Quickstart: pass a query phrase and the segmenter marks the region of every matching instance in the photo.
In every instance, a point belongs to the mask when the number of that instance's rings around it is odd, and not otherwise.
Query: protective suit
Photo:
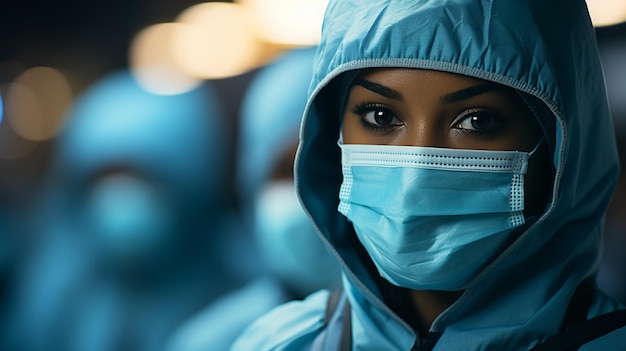
[[[595,275],[600,257],[604,214],[614,189],[619,170],[614,136],[594,34],[584,1],[475,1],[469,0],[439,1],[359,1],[331,0],[327,10],[307,106],[302,123],[295,173],[298,194],[324,240],[339,259],[343,268],[343,294],[335,308],[329,292],[313,294],[303,301],[288,303],[270,312],[245,331],[231,350],[337,350],[348,325],[348,342],[353,350],[529,350],[559,332],[573,295],[582,282]],[[546,111],[545,120],[539,120],[553,153],[554,179],[551,196],[543,213],[471,280],[459,298],[436,318],[426,333],[421,334],[409,326],[385,301],[375,282],[380,279],[358,252],[358,245],[352,225],[338,210],[340,187],[342,183],[341,152],[337,142],[349,81],[354,71],[376,67],[418,68],[449,72],[489,81],[512,88],[538,102],[533,112]],[[598,290],[592,290],[589,308],[582,311],[588,319],[623,307]],[[624,347],[625,327],[583,345],[582,350],[617,350]]]
[[[81,95],[69,112],[67,125],[59,139],[39,217],[43,236],[23,275],[17,322],[21,327],[16,344],[24,350],[159,350],[176,327],[199,309],[203,308],[223,293],[241,286],[247,277],[231,265],[231,254],[237,255],[237,248],[231,245],[243,233],[237,228],[232,209],[225,205],[231,195],[226,188],[229,158],[223,112],[213,88],[207,83],[187,93],[165,96],[152,94],[141,88],[128,71],[118,71],[104,77]]]

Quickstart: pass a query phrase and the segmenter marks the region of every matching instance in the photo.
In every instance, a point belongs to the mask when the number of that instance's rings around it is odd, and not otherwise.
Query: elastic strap
[[[536,152],[543,143],[544,139],[544,137],[542,137],[535,146],[532,151],[529,152],[529,158]]]
[[[351,337],[351,315],[349,302],[341,288],[329,294],[325,311],[324,322],[324,327],[320,334],[314,339],[311,350],[316,351],[336,350],[337,351],[350,351],[352,346]]]
[[[626,310],[620,310],[601,315],[587,320],[587,315],[592,302],[595,285],[592,279],[587,279],[579,285],[572,297],[562,325],[561,332],[533,348],[531,351],[575,351],[582,345],[607,334],[626,325]]]
[[[593,280],[588,278],[581,282],[575,291],[571,299],[561,327],[561,333],[573,325],[577,323],[586,321],[588,313],[592,303],[594,290],[595,290],[595,284]]]
[[[585,321],[577,323],[561,333],[548,339],[536,347],[531,351],[564,351],[577,350],[580,346],[603,336],[619,328],[626,326],[626,310],[619,310],[604,314]]]
[[[352,347],[351,319],[351,315],[350,306],[348,299],[345,299],[344,307],[342,311],[342,325],[339,343],[339,347],[338,351],[351,351]]]
[[[327,325],[329,324],[332,317],[340,301],[343,290],[340,288],[330,293],[327,301],[327,305],[325,311],[324,324]]]

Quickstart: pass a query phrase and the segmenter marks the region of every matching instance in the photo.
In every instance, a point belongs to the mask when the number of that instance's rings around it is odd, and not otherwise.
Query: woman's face
[[[367,144],[436,147],[460,149],[507,150],[531,151],[542,138],[541,128],[533,115],[521,99],[513,90],[494,83],[451,73],[428,70],[397,68],[367,70],[356,78],[350,90],[344,113],[342,128],[344,144]],[[539,214],[543,211],[552,187],[552,167],[545,141],[530,160],[525,187],[525,215]]]

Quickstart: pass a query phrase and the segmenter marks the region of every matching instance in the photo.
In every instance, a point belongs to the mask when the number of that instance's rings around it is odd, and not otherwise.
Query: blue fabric
[[[292,301],[275,308],[263,317],[263,323],[255,323],[246,329],[247,338],[240,338],[232,345],[231,350],[271,350],[290,351],[310,349],[315,338],[324,325],[324,311],[329,294],[328,290],[321,290],[300,301]]]
[[[270,64],[259,71],[249,85],[242,100],[239,127],[239,151],[237,161],[237,183],[240,199],[247,215],[251,215],[254,199],[263,185],[270,177],[280,157],[298,142],[298,130],[307,99],[307,89],[312,77],[313,61],[316,50],[315,46],[287,51]]]
[[[280,281],[267,277],[261,277],[247,284],[242,288],[221,297],[177,327],[172,336],[165,346],[164,351],[190,351],[227,350],[240,333],[253,321],[273,308],[287,301],[284,292],[284,288]]]
[[[353,350],[408,350],[422,339],[384,303],[363,263],[354,250],[351,225],[337,210],[341,180],[340,151],[335,142],[339,134],[341,105],[347,94],[347,83],[355,70],[373,67],[398,67],[441,70],[495,82],[518,90],[542,102],[551,113],[555,126],[553,163],[556,171],[552,196],[544,213],[470,283],[463,295],[434,321],[430,331],[442,334],[433,350],[526,350],[558,332],[570,299],[577,286],[584,278],[595,274],[599,260],[604,213],[614,189],[619,168],[612,124],[594,32],[583,0],[527,0],[507,1],[485,0],[392,1],[386,0],[330,0],[326,15],[308,102],[301,128],[299,148],[295,166],[296,186],[306,210],[343,265],[347,279],[344,283],[352,308]],[[262,346],[257,350],[281,349],[286,341],[309,336],[311,325],[306,325],[301,330],[283,329],[268,335],[258,333],[241,336],[252,346],[254,337]],[[590,317],[622,307],[598,293],[589,312]],[[595,342],[613,350],[626,339],[626,327]],[[271,317],[281,319],[277,313]]]
[[[524,224],[524,185],[523,176],[528,166],[528,153],[515,151],[460,150],[456,149],[385,145],[341,144],[343,180],[339,196],[339,211],[353,223],[357,236],[376,266],[380,275],[395,285],[416,290],[462,290],[514,237],[515,229]]]

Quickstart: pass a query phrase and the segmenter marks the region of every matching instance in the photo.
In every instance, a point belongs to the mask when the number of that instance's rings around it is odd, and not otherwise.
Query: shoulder
[[[290,351],[310,349],[313,341],[323,328],[325,311],[329,294],[328,290],[321,290],[300,301],[292,301],[275,308],[254,322],[242,333],[231,347],[231,351],[243,351],[250,350],[267,351],[271,350]]]
[[[281,286],[273,279],[260,278],[249,283],[242,288],[217,299],[198,313],[182,323],[172,334],[165,350],[172,351],[223,350],[227,350],[240,333],[255,320],[275,307],[286,301]]]

